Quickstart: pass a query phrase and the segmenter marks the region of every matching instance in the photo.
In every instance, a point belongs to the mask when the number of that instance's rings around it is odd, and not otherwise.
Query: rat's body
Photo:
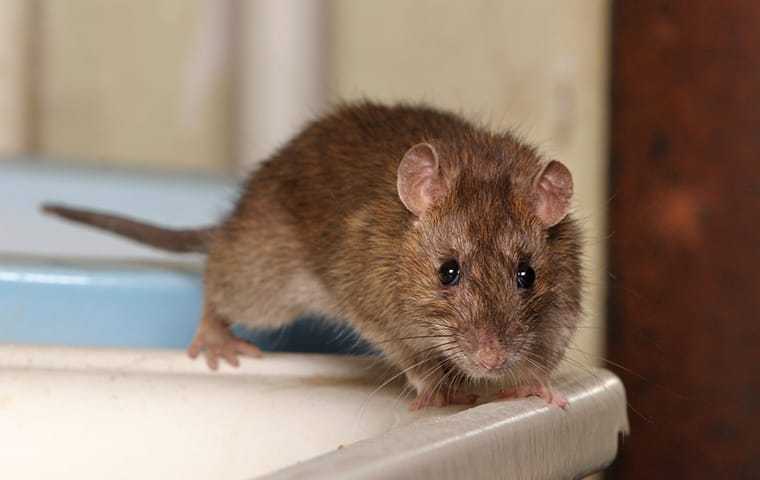
[[[220,356],[237,365],[237,354],[258,355],[258,348],[230,336],[229,325],[234,322],[255,328],[280,326],[307,312],[347,322],[403,370],[418,393],[416,407],[469,400],[457,392],[462,379],[519,380],[518,394],[540,393],[551,402],[547,377],[562,357],[580,315],[580,243],[576,224],[566,216],[573,184],[567,169],[557,162],[543,163],[534,151],[507,134],[493,134],[476,127],[457,116],[424,107],[388,107],[365,103],[342,107],[308,126],[249,177],[234,211],[217,227],[203,230],[174,232],[100,214],[58,207],[46,210],[81,222],[93,224],[168,250],[207,252],[204,316],[189,351],[192,357],[205,350],[209,365],[215,369]],[[525,273],[536,276],[525,289]]]

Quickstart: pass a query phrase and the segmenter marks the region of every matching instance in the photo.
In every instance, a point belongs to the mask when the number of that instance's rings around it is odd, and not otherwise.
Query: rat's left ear
[[[551,161],[538,176],[534,184],[534,189],[536,201],[535,212],[543,224],[548,228],[554,226],[566,217],[570,209],[573,192],[573,184],[571,172],[561,163],[557,161]]]
[[[437,151],[430,143],[421,143],[411,147],[404,155],[397,170],[397,187],[399,198],[408,210],[419,217],[444,196],[446,188],[445,182],[441,173]]]

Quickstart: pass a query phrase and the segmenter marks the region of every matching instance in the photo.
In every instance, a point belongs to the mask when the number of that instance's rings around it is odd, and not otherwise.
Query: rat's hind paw
[[[533,396],[541,398],[549,405],[555,405],[563,409],[565,409],[568,404],[567,400],[563,395],[547,386],[543,385],[520,385],[522,386],[515,387],[497,392],[497,398],[502,399],[513,399],[524,398]]]
[[[203,351],[208,367],[213,370],[218,370],[219,358],[224,358],[228,364],[235,367],[239,366],[239,355],[254,357],[261,357],[262,353],[260,349],[254,345],[243,340],[235,337],[227,331],[222,336],[218,331],[213,335],[207,335],[208,332],[199,332],[188,349],[188,355],[193,359],[197,358],[200,353]]]

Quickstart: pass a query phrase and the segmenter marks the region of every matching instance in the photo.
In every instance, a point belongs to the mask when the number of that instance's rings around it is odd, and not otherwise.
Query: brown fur
[[[343,106],[311,124],[249,177],[234,211],[209,236],[206,278],[206,319],[212,323],[237,322],[252,327],[281,326],[302,313],[317,313],[349,323],[400,367],[423,399],[421,405],[447,401],[433,398],[444,384],[456,387],[463,379],[480,378],[543,382],[562,357],[580,314],[581,281],[579,228],[569,216],[548,229],[537,215],[536,180],[546,165],[534,150],[507,133],[491,133],[455,115],[422,106],[385,106],[363,103]],[[397,190],[397,171],[406,151],[424,141],[437,150],[445,195],[418,218],[403,206]],[[486,373],[474,360],[474,353],[485,344],[507,353],[505,366]],[[463,269],[460,285],[451,288],[441,286],[438,276],[439,265],[448,258],[458,258]],[[517,290],[514,272],[519,261],[531,261],[537,280],[532,290]],[[199,333],[192,351],[220,348]]]

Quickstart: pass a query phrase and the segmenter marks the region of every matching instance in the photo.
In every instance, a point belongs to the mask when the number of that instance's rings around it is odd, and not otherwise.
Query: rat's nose
[[[475,355],[476,362],[485,369],[492,370],[499,368],[504,364],[507,358],[507,353],[505,349],[496,342],[490,342],[486,344],[481,344]]]

